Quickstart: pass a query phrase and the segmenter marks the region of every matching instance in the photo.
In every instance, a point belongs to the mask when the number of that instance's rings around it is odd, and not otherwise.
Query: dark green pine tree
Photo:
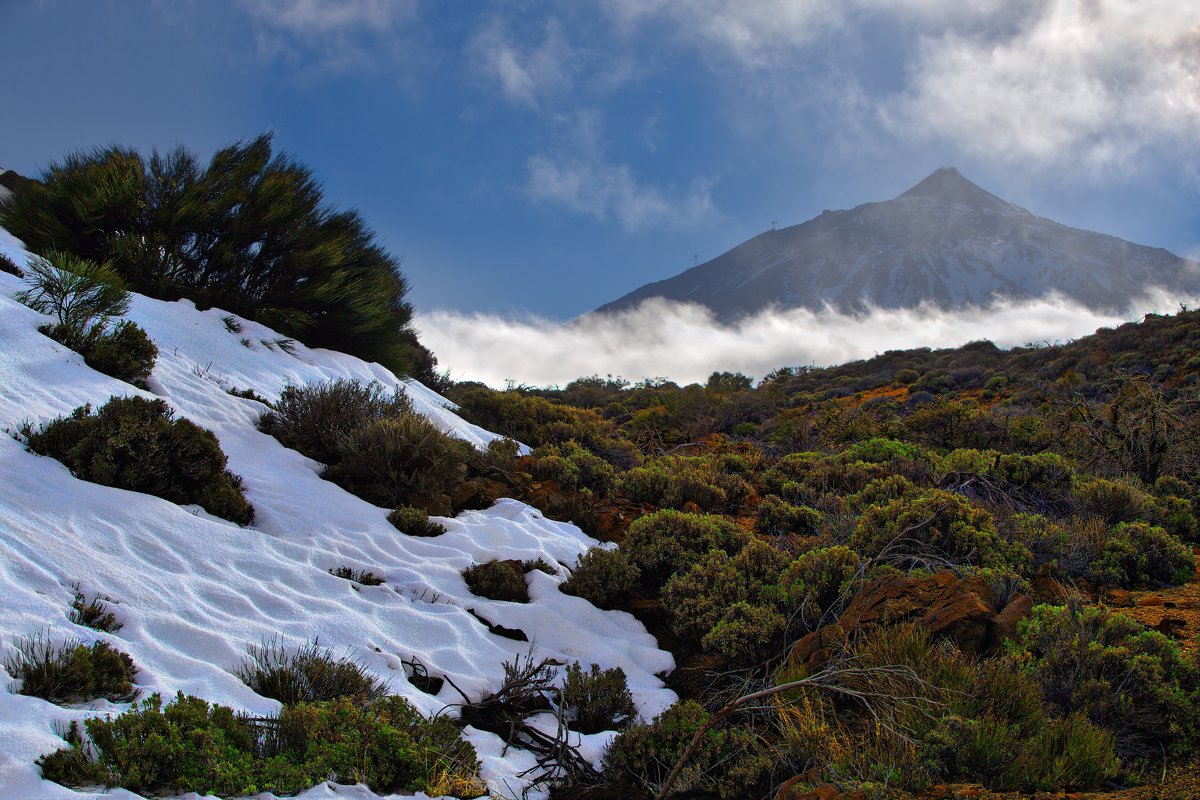
[[[43,171],[41,182],[30,185],[0,211],[0,223],[37,253],[59,248],[99,262],[110,261],[134,291],[165,299],[190,298],[202,307],[217,306],[268,325],[307,344],[341,350],[417,377],[431,377],[436,360],[420,345],[411,326],[412,309],[405,299],[408,286],[396,260],[379,246],[374,235],[355,211],[338,211],[327,204],[312,171],[285,153],[273,154],[271,134],[222,148],[203,169],[196,156],[181,147],[146,159],[132,149],[113,146],[74,153]]]

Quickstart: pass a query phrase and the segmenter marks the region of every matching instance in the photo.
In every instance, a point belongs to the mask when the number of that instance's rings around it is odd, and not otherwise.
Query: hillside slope
[[[499,688],[505,662],[530,646],[491,634],[467,609],[494,623],[523,630],[543,657],[624,668],[643,717],[652,717],[675,699],[654,674],[672,670],[673,660],[629,613],[604,611],[556,589],[566,576],[531,573],[529,605],[493,601],[470,594],[459,572],[471,564],[495,558],[536,559],[567,566],[595,542],[573,525],[551,521],[529,506],[512,500],[442,521],[449,532],[432,539],[406,536],[387,523],[386,513],[320,478],[320,466],[255,429],[263,404],[228,393],[248,389],[271,399],[286,386],[334,378],[375,381],[408,395],[418,410],[451,433],[482,447],[495,436],[460,419],[445,400],[424,387],[347,355],[297,345],[282,348],[274,331],[244,320],[238,333],[227,328],[220,310],[197,311],[189,301],[168,303],[135,296],[130,318],[146,329],[160,351],[148,393],[94,371],[76,354],[36,331],[48,319],[11,299],[24,283],[0,272],[0,427],[11,433],[28,423],[36,427],[87,402],[97,407],[114,395],[161,396],[178,414],[215,431],[258,516],[245,528],[161,499],[77,480],[56,460],[33,454],[11,435],[0,437],[0,637],[5,656],[19,637],[41,632],[54,641],[106,639],[131,656],[140,669],[135,683],[144,694],[182,691],[257,714],[274,713],[280,704],[253,693],[231,673],[251,646],[274,636],[290,647],[314,640],[337,651],[351,651],[399,694],[430,715],[461,699],[448,684],[434,698],[408,683],[403,662],[417,657],[431,675],[447,675],[473,698]],[[15,693],[11,675],[0,681],[0,798],[64,798],[85,796],[41,779],[34,759],[61,746],[64,723],[125,708],[102,701],[68,709]],[[501,741],[493,735],[467,728],[491,786],[498,795],[518,794],[527,781],[516,774],[534,765],[531,755],[513,749],[501,757]],[[124,628],[107,635],[68,622],[74,582],[87,594],[108,596]],[[372,571],[386,580],[380,587],[359,587],[326,571],[343,565]],[[375,797],[364,788],[317,788],[305,796]],[[17,241],[0,230],[0,249],[20,265],[27,256]],[[582,737],[581,751],[597,757],[611,733]]]
[[[726,322],[773,307],[819,310],[827,306],[848,313],[870,308],[912,308],[927,302],[942,308],[983,305],[996,298],[1022,299],[1060,295],[1093,309],[1119,312],[1157,286],[1183,300],[1200,296],[1200,264],[1182,259],[1163,249],[1134,244],[1115,237],[1072,228],[1038,216],[985,191],[951,168],[941,168],[895,199],[829,212],[802,224],[766,232],[709,261],[670,278],[647,284],[598,309],[599,313],[630,308],[651,297],[703,304]]]

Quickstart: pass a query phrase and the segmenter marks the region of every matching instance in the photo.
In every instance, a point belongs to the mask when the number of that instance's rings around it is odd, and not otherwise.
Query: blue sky
[[[359,208],[387,248],[402,258],[416,308],[565,319],[719,254],[771,225],[797,224],[827,209],[893,197],[940,165],[953,165],[985,188],[1047,217],[1194,256],[1200,249],[1200,12],[1192,0],[842,0],[580,0],[569,2],[458,0],[161,0],[0,0],[0,28],[6,31],[0,92],[0,165],[29,175],[72,150],[118,141],[145,150],[181,143],[206,157],[219,146],[265,131],[317,172],[332,203]]]

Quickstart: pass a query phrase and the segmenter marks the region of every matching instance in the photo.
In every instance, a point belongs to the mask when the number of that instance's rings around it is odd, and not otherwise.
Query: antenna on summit
[[[771,220],[771,230],[774,231],[776,230],[776,220]]]

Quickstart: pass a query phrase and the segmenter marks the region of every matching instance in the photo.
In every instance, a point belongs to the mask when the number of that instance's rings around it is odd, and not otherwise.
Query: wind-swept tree
[[[271,133],[218,150],[205,168],[194,154],[180,147],[146,159],[132,149],[112,146],[74,153],[43,171],[40,183],[32,183],[0,210],[0,223],[38,253],[59,249],[99,262],[110,262],[133,290],[163,299],[190,298],[201,307],[218,306],[268,325],[307,344],[343,350],[401,371],[427,368],[432,359],[410,328],[412,308],[405,300],[408,286],[397,261],[379,245],[357,212],[336,210],[324,201],[322,190],[311,170],[285,153],[272,153]]]

